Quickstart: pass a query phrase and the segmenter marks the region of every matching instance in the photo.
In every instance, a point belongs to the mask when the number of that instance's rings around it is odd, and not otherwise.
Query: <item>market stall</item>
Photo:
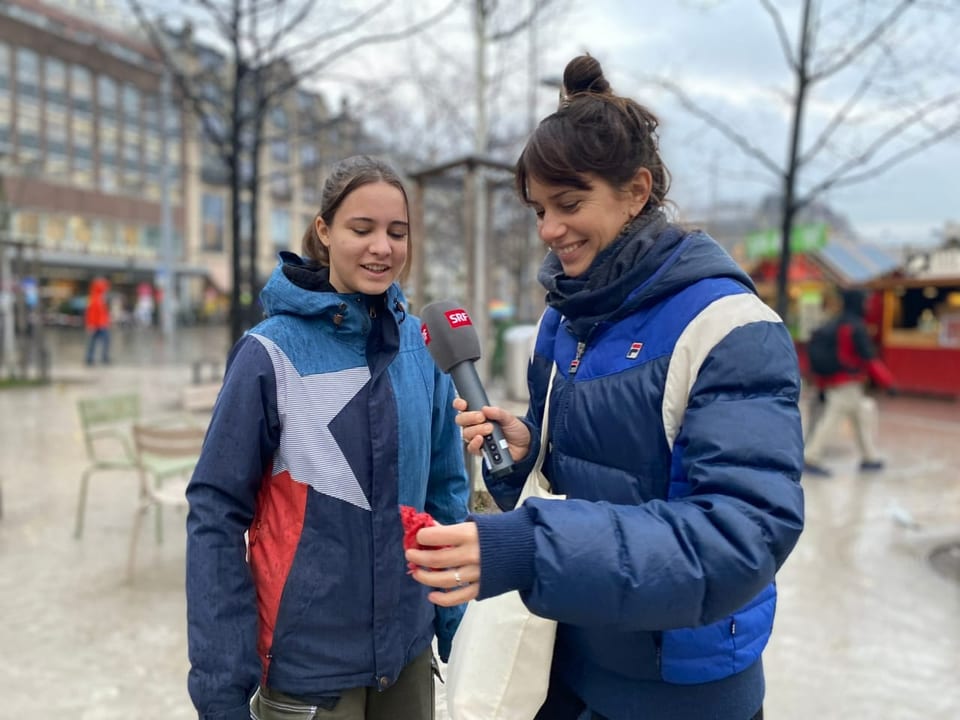
[[[869,283],[868,287],[877,291],[881,298],[881,318],[878,341],[883,359],[895,375],[898,387],[904,391],[960,397],[960,242],[955,241],[935,250],[918,253],[908,258],[902,269],[893,274]]]

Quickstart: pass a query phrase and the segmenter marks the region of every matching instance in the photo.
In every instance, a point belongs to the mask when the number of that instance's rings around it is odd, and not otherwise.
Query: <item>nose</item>
[[[560,239],[565,233],[566,229],[565,224],[545,213],[541,218],[538,218],[538,232],[543,242],[550,243]]]
[[[369,250],[371,253],[380,257],[390,255],[392,251],[392,247],[389,239],[387,231],[377,232],[372,234]]]

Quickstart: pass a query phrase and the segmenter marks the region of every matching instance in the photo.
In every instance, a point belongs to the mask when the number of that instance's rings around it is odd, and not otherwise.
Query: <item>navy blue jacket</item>
[[[481,549],[481,598],[517,588],[531,611],[559,621],[554,670],[592,709],[613,720],[747,720],[761,707],[764,689],[760,655],[772,628],[776,594],[773,577],[799,538],[803,521],[801,428],[798,410],[799,376],[792,340],[777,315],[757,298],[749,279],[710,237],[665,225],[629,276],[637,281],[613,310],[587,323],[549,307],[543,316],[529,370],[530,407],[525,420],[534,438],[529,456],[513,475],[487,485],[502,509],[512,508],[539,448],[539,429],[551,366],[558,365],[551,397],[546,475],[565,501],[530,500],[513,512],[477,517]]]
[[[468,494],[460,433],[454,422],[452,381],[437,369],[422,339],[419,320],[406,314],[396,285],[370,308],[366,297],[308,290],[293,284],[278,266],[260,297],[269,317],[244,336],[234,348],[199,461],[188,488],[187,605],[190,662],[189,691],[204,720],[248,720],[247,702],[259,682],[290,695],[309,698],[360,686],[390,687],[406,664],[429,647],[436,631],[442,655],[447,651],[463,610],[437,608],[426,600],[427,589],[407,576],[399,504],[427,511],[444,525],[466,519]],[[287,262],[302,269],[300,258],[285,254]],[[245,559],[244,532],[249,536],[249,562]]]

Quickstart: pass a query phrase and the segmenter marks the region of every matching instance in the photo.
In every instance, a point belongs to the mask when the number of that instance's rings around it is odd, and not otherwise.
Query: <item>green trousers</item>
[[[335,707],[329,710],[309,705],[269,688],[260,687],[250,701],[251,720],[367,720],[435,720],[435,696],[432,649],[428,648],[402,670],[396,682],[383,692],[373,687],[361,687],[343,691]]]

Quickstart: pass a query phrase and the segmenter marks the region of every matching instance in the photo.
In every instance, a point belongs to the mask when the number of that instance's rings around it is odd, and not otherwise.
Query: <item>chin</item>
[[[359,290],[362,294],[371,295],[379,295],[385,292],[393,282],[393,278],[379,282],[373,282],[369,281],[359,284]]]

